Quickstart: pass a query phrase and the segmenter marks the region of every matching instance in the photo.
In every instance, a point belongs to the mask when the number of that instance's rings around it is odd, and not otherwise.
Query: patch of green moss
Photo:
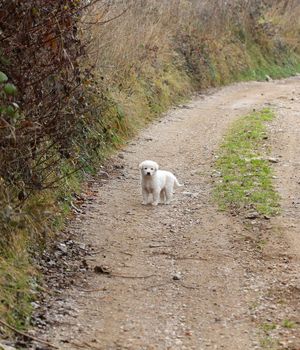
[[[278,213],[279,209],[279,197],[273,186],[272,179],[272,169],[266,156],[266,150],[262,146],[264,138],[266,134],[266,127],[265,123],[273,119],[274,115],[271,111],[266,109],[260,112],[253,113],[235,122],[226,136],[224,141],[221,146],[218,159],[216,162],[216,170],[221,176],[215,187],[214,195],[221,209],[230,209],[238,212],[242,212],[250,208],[255,210],[262,215],[274,215]]]

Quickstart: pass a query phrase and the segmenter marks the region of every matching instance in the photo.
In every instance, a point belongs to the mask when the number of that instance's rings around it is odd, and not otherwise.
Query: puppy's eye
[[[153,170],[153,168],[150,169]]]

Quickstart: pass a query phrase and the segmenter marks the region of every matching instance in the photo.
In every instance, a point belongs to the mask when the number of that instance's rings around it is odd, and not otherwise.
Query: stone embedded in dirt
[[[56,266],[56,262],[53,260],[49,260],[47,263],[48,266],[51,267]]]
[[[58,249],[65,254],[66,254],[68,249],[66,245],[67,244],[61,243],[60,242],[57,246],[57,250]]]
[[[219,171],[213,170],[212,175],[211,173],[211,177],[221,177],[222,175],[223,174]],[[216,156],[215,158],[217,159],[219,157]]]
[[[191,196],[192,196],[192,194],[194,193],[185,191],[181,193],[184,195]]]
[[[40,307],[40,303],[38,301],[36,302],[32,302],[30,303],[34,310],[35,309],[36,309]]]
[[[58,259],[64,255],[66,253],[61,252],[63,251],[58,250],[54,252],[55,257]]]
[[[273,79],[268,75],[266,75],[265,78],[266,81],[269,82],[273,81]]]
[[[86,247],[86,244],[81,242],[79,242],[78,245],[80,249],[84,250],[88,249]]]
[[[183,104],[180,104],[176,107],[180,108],[185,109],[190,109],[193,107]]]
[[[180,272],[178,272],[174,274],[172,278],[174,280],[181,280],[182,276]]]
[[[81,268],[88,270],[89,267],[87,262],[86,259],[83,259],[81,262],[81,266],[79,267],[83,267]]]
[[[109,175],[106,171],[100,170],[98,173],[98,175],[104,178],[107,178],[108,180],[109,176]]]
[[[277,163],[280,161],[276,158],[272,157],[269,157],[265,159],[272,163]]]
[[[255,211],[254,211],[247,213],[245,217],[247,219],[255,219],[260,217],[259,213]]]
[[[198,197],[199,193],[196,193],[185,191],[183,192],[182,193],[182,194],[189,197],[194,198]]]
[[[124,165],[122,164],[115,164],[113,165],[114,169],[124,169]]]
[[[94,272],[98,274],[103,274],[110,275],[111,273],[108,268],[107,266],[96,265],[94,268]]]

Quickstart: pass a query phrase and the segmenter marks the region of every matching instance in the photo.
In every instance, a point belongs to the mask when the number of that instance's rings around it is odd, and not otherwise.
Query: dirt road
[[[214,349],[238,350],[269,349],[300,349],[300,269],[299,265],[300,249],[300,184],[300,77],[263,83],[257,82],[237,84],[196,98],[188,104],[172,110],[163,118],[148,127],[109,163],[109,176],[103,173],[97,185],[98,195],[85,214],[71,225],[72,230],[83,235],[86,244],[91,243],[96,253],[86,260],[90,268],[84,279],[79,280],[59,297],[52,307],[51,325],[44,337],[63,349],[193,350]],[[269,126],[271,154],[280,160],[275,166],[276,176],[274,181],[282,198],[282,216],[262,223],[219,212],[211,196],[214,177],[213,169],[216,151],[230,123],[238,117],[267,105],[275,110],[278,118]],[[185,188],[177,190],[171,206],[141,206],[138,163],[146,159],[156,160],[162,168],[174,172]],[[109,274],[101,273],[101,267],[108,270]]]

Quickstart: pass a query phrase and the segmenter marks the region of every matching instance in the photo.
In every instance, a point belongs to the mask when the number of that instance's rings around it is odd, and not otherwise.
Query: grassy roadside
[[[225,210],[239,217],[247,231],[239,233],[239,238],[234,237],[239,243],[246,255],[245,260],[254,275],[258,269],[258,279],[268,275],[282,256],[287,256],[285,231],[278,221],[263,220],[276,215],[280,212],[279,202],[280,198],[273,185],[273,174],[271,163],[278,161],[269,155],[270,151],[268,144],[267,125],[276,117],[270,109],[265,109],[240,118],[232,125],[220,147],[218,157],[215,163],[215,172],[216,178],[214,192],[215,198],[221,210]],[[285,285],[281,286],[278,282],[286,272],[276,268],[276,272],[266,279],[265,285],[256,289],[255,301],[248,308],[256,315],[253,325],[256,329],[261,349],[271,350],[287,348],[288,339],[297,339],[297,324],[294,320],[292,310],[298,310],[294,303],[295,297],[293,287],[289,290]],[[269,307],[267,300],[271,300],[274,307]],[[297,348],[294,344],[290,348]],[[242,220],[246,218],[252,221]]]
[[[279,197],[272,184],[272,170],[268,156],[268,148],[265,142],[267,138],[266,129],[266,124],[274,118],[274,114],[270,109],[265,109],[259,112],[255,112],[240,119],[233,124],[220,148],[219,156],[216,162],[216,174],[221,176],[215,187],[214,195],[221,209],[241,213],[252,211],[256,212],[261,216],[269,216],[276,215],[279,211]]]

